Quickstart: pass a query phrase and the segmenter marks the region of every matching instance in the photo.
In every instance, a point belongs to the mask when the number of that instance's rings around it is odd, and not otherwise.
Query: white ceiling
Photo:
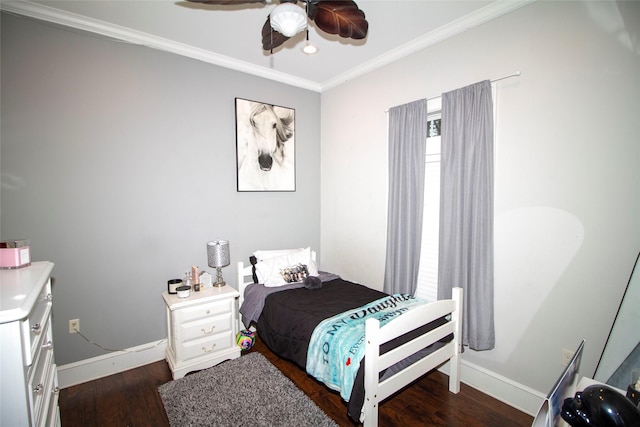
[[[364,11],[369,24],[368,38],[359,41],[339,38],[316,30],[314,24],[310,24],[310,41],[320,49],[317,54],[309,56],[300,51],[304,44],[304,33],[298,34],[272,53],[262,51],[261,30],[270,12],[279,2],[275,0],[268,0],[266,4],[251,4],[228,6],[210,5],[178,0],[28,1],[5,1],[0,2],[3,10],[12,12],[188,56],[208,62],[236,69],[320,92],[373,69],[386,64],[527,4],[533,0],[512,1],[464,0],[356,0],[357,5]]]

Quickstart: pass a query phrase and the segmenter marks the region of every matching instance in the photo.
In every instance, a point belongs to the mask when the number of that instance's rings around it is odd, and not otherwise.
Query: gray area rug
[[[267,426],[271,427],[286,426],[325,426],[337,427],[336,423],[331,419],[289,379],[285,376],[260,353],[254,352],[241,357],[162,385],[158,389],[172,427],[198,426]]]

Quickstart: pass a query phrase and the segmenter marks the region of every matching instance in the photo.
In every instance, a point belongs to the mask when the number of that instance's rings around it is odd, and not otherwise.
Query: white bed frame
[[[366,320],[365,361],[365,399],[363,408],[364,414],[364,427],[376,427],[378,423],[378,407],[380,402],[430,371],[449,361],[449,391],[457,394],[460,390],[462,309],[463,293],[462,288],[453,288],[452,299],[438,301],[415,308],[381,327],[376,319]],[[379,381],[379,373],[394,364],[449,335],[453,334],[454,338],[442,347],[413,364],[383,381]],[[379,354],[380,345],[415,329],[417,325],[426,324],[447,315],[452,316],[450,321],[382,355]],[[238,289],[240,294],[240,305],[243,301],[245,287],[252,283],[252,267],[239,262],[237,268]],[[241,320],[238,328],[243,329]],[[315,259],[315,253],[311,256]]]

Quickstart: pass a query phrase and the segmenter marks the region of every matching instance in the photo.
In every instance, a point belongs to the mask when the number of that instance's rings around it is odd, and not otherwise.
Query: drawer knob
[[[40,323],[35,323],[31,328],[31,329],[35,334],[39,334],[41,331],[41,327]]]
[[[210,330],[208,332],[206,329],[202,328],[201,331],[204,335],[212,334],[214,332],[215,326],[216,325],[212,325]]]
[[[60,389],[57,385],[52,391],[53,394],[58,394],[60,390]]]
[[[44,345],[43,343],[42,348],[45,349],[52,349],[53,347],[53,342],[50,340],[48,340]]]
[[[214,344],[216,343],[212,344],[211,349],[207,349],[206,347],[202,347],[203,352],[207,353],[211,353],[211,352],[215,351],[216,344]]]
[[[44,388],[43,384],[41,383],[39,383],[33,390],[34,394],[41,394]]]

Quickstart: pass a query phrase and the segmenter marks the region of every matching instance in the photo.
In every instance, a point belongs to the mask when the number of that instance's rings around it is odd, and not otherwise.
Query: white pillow
[[[299,265],[303,265],[307,267],[308,274],[311,276],[318,276],[317,264],[311,259],[311,249],[309,248],[298,250],[294,252],[266,259],[255,264],[258,281],[268,287],[273,287],[282,286],[288,284],[282,273],[285,269],[294,268]]]
[[[296,253],[305,249],[301,248],[297,248],[295,249],[269,250],[259,250],[254,252],[254,256],[256,257],[257,261],[261,261],[277,257]]]

